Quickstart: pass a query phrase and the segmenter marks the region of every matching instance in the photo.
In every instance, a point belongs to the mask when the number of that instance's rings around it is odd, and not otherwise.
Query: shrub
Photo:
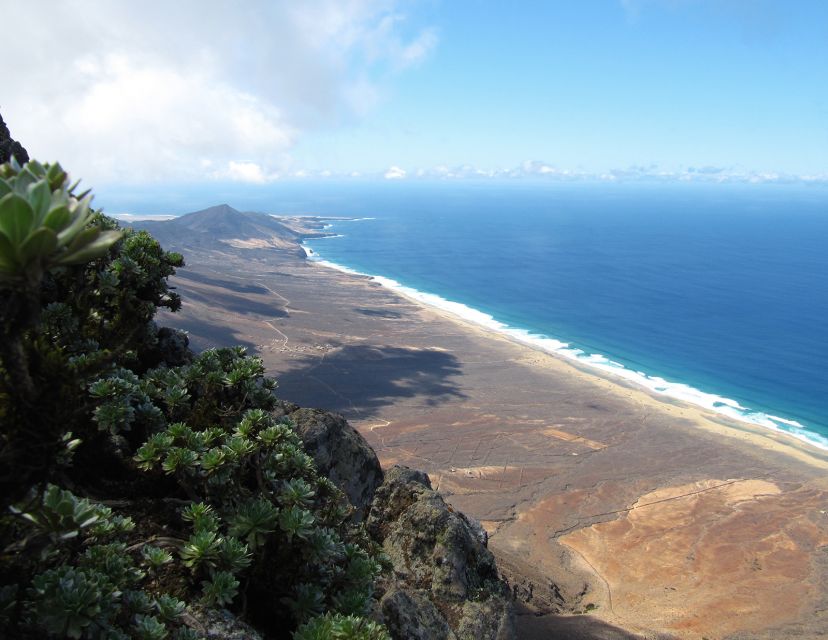
[[[180,255],[165,252],[148,233],[119,229],[116,223],[90,208],[89,193],[78,194],[59,165],[0,165],[0,470],[0,496],[0,542],[6,551],[0,559],[0,635],[7,637],[190,639],[196,635],[185,623],[189,604],[245,610],[251,621],[275,633],[298,628],[296,638],[327,637],[372,640],[387,637],[382,627],[363,618],[371,608],[374,578],[383,570],[380,551],[350,519],[352,509],[343,493],[319,473],[289,421],[273,419],[275,381],[265,376],[262,362],[239,347],[209,350],[182,363],[164,360],[153,317],[159,306],[175,311],[181,303],[165,281],[183,262]],[[108,505],[84,496],[91,491],[100,500],[111,499]],[[58,485],[69,481],[72,492]]]
[[[139,370],[141,361],[157,344],[157,330],[151,320],[157,307],[178,308],[180,301],[169,290],[165,279],[184,263],[180,255],[165,252],[148,233],[120,230],[115,222],[92,210],[89,192],[80,193],[60,165],[31,162],[21,167],[14,162],[0,166],[0,415],[4,424],[0,437],[0,509],[20,500],[32,486],[55,477],[56,463],[66,464],[74,453],[94,460],[105,443],[95,437],[88,417],[94,400],[83,392],[87,383],[118,362]]]

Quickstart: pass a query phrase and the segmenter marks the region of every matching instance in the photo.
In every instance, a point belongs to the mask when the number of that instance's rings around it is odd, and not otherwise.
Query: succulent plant
[[[157,570],[163,566],[172,562],[173,558],[171,553],[164,549],[154,545],[146,544],[141,551],[141,555],[149,567],[154,570]]]
[[[250,548],[255,549],[262,546],[270,534],[276,529],[280,512],[269,500],[258,498],[249,501],[238,509],[230,522],[230,532],[233,536],[245,539]]]
[[[134,636],[139,640],[163,640],[168,637],[169,633],[164,623],[159,620],[155,616],[138,614],[135,618],[135,623],[132,629]]]
[[[77,639],[82,637],[86,628],[103,620],[107,620],[114,611],[121,594],[106,577],[97,572],[89,570],[84,571],[70,566],[63,566],[45,572],[35,577],[30,592],[32,614],[36,617],[37,623],[51,634]]]
[[[164,594],[157,598],[155,605],[159,616],[164,620],[168,622],[172,622],[178,619],[186,611],[186,603],[170,595]]]
[[[85,193],[76,196],[74,192],[76,185],[70,186],[68,176],[59,164],[42,164],[32,161],[21,167],[12,159],[11,163],[0,166],[0,283],[34,283],[39,281],[44,271],[52,266],[84,263],[104,255],[121,236],[120,232],[102,229],[91,224],[95,213],[90,207],[91,197]]]
[[[239,581],[234,577],[232,573],[225,571],[220,571],[215,573],[211,579],[203,582],[203,599],[207,604],[223,606],[231,603],[238,593]]]
[[[314,487],[304,479],[300,478],[294,478],[284,481],[282,490],[280,494],[280,501],[288,506],[306,507],[312,504],[315,493]]]
[[[355,616],[329,613],[310,620],[299,628],[293,635],[293,640],[327,640],[331,639],[344,640],[390,640],[390,636],[385,628],[374,621]]]
[[[216,566],[219,558],[219,552],[223,539],[214,531],[201,531],[193,534],[182,548],[180,554],[185,566],[195,569],[201,567],[212,568]]]
[[[219,553],[221,565],[227,570],[235,574],[250,566],[252,558],[247,545],[234,537],[227,537],[222,542]]]
[[[295,618],[301,622],[305,621],[324,612],[325,606],[325,599],[324,594],[319,585],[308,583],[301,583],[295,586],[293,595],[284,599],[285,603],[289,606],[293,613]]]
[[[104,513],[98,505],[94,505],[88,500],[79,498],[68,491],[62,490],[54,485],[49,485],[40,497],[36,494],[24,503],[11,508],[12,512],[31,522],[39,531],[52,537],[54,541],[68,540],[75,537],[99,521]]]
[[[189,504],[182,512],[182,518],[191,523],[195,533],[208,532],[214,532],[218,531],[218,519],[213,507],[203,502]]]

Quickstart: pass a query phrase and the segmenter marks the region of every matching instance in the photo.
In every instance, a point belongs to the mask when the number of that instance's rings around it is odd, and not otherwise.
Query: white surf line
[[[366,277],[410,300],[448,313],[462,320],[504,336],[530,347],[600,371],[634,384],[656,394],[661,395],[693,405],[739,422],[761,427],[774,432],[787,435],[818,449],[828,450],[828,437],[807,428],[797,421],[784,418],[780,420],[777,416],[743,406],[738,401],[715,394],[702,391],[682,382],[673,382],[660,377],[631,369],[601,354],[586,352],[560,340],[509,325],[499,321],[489,314],[460,303],[406,286],[390,278],[361,272],[323,259],[310,248],[301,244],[309,260],[344,273]]]

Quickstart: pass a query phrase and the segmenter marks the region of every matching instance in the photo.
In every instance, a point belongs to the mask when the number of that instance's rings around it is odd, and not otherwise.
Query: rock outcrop
[[[187,626],[194,630],[203,638],[213,640],[262,640],[262,635],[227,610],[219,610],[200,607],[195,607],[187,610],[183,616]]]
[[[515,637],[511,599],[508,587],[499,577],[493,555],[486,547],[485,533],[480,526],[452,508],[432,489],[428,478],[424,473],[404,467],[394,467],[387,472],[384,482],[377,490],[365,524],[373,537],[382,544],[393,565],[393,574],[381,586],[384,590],[377,614],[396,640],[425,639],[434,640],[504,640]]]
[[[29,157],[27,152],[21,144],[13,139],[7,126],[0,115],[0,164],[8,162],[13,155],[21,165],[29,161]]]
[[[356,509],[355,520],[360,522],[364,517],[376,490],[383,480],[383,473],[376,454],[361,435],[340,415],[314,409],[299,409],[287,415],[292,420],[308,454],[312,456],[320,473],[326,476],[343,491]]]
[[[393,566],[392,574],[382,578],[377,586],[380,598],[375,615],[389,630],[394,640],[508,640],[515,637],[511,593],[505,582],[500,579],[493,555],[487,548],[487,534],[480,524],[454,509],[433,489],[426,474],[406,467],[393,466],[384,476],[375,453],[361,435],[340,415],[314,409],[302,409],[283,401],[273,412],[278,417],[285,416],[291,420],[318,469],[345,492],[372,538],[382,545]]]

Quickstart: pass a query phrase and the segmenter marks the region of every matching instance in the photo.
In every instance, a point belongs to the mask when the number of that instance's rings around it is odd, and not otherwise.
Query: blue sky
[[[343,170],[349,162],[367,170],[377,163],[428,166],[439,164],[511,168],[526,160],[541,160],[562,168],[601,171],[655,163],[669,169],[693,166],[742,167],[746,169],[803,173],[828,170],[828,3],[784,2],[653,2],[641,4],[587,1],[522,3],[519,11],[505,3],[448,3],[430,7],[429,16],[439,28],[439,43],[428,60],[397,81],[387,100],[372,117],[348,128],[311,135],[296,152],[310,164],[320,164],[331,155]]]
[[[39,158],[59,157],[69,168],[102,183],[255,182],[347,175],[409,179],[420,177],[503,178],[531,175],[550,179],[706,179],[828,181],[828,2],[800,0],[597,0],[506,3],[438,0],[408,3],[385,0],[250,2],[245,13],[224,2],[181,2],[174,11],[159,1],[142,4],[80,0],[62,3],[55,20],[55,2],[9,3],[3,10],[18,25],[1,63],[0,109],[13,131]]]

